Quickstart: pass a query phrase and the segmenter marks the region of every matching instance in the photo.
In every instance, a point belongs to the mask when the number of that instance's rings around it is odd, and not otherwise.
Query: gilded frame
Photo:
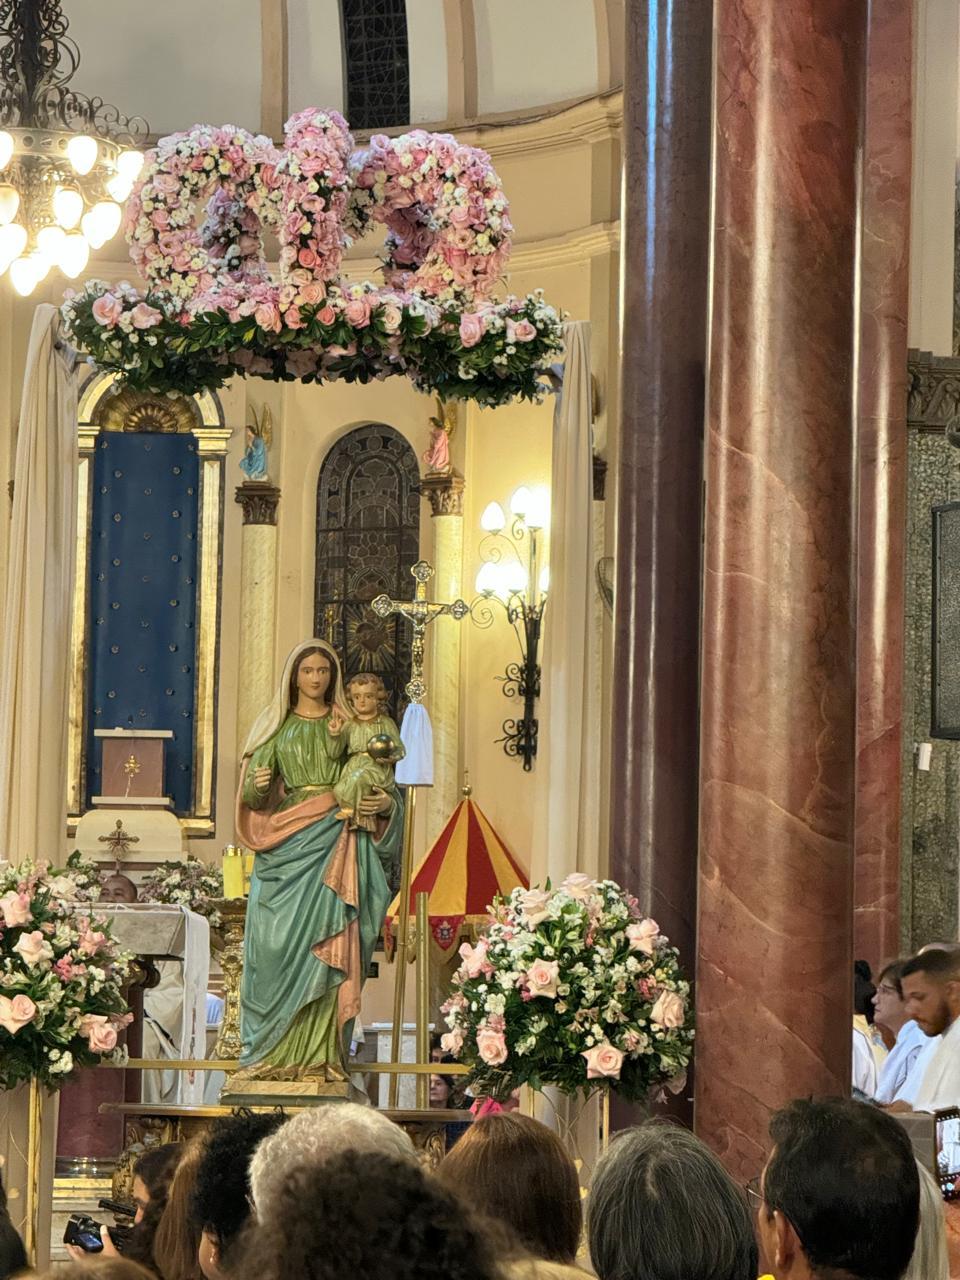
[[[186,837],[209,838],[215,834],[216,725],[225,476],[225,458],[232,430],[225,425],[220,401],[213,391],[180,398],[156,397],[114,388],[115,374],[94,372],[81,390],[78,408],[79,465],[77,494],[78,510],[76,577],[72,618],[67,790],[68,835],[73,835],[81,813],[85,768],[85,702],[87,586],[93,452],[100,430],[127,431],[160,430],[192,433],[197,439],[200,465],[198,607],[196,654],[196,709],[193,745],[193,798],[190,815],[179,818]]]

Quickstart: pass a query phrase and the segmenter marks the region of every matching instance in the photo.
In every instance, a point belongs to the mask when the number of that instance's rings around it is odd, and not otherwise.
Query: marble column
[[[850,1089],[855,723],[856,363],[859,146],[868,0],[717,0],[714,267],[707,425],[703,634],[696,1124],[738,1178],[752,1177],[763,1164],[770,1112],[798,1095],[846,1093]]]
[[[267,481],[248,481],[237,487],[235,499],[242,507],[243,517],[241,556],[241,625],[239,643],[239,686],[237,724],[238,757],[256,716],[272,697],[274,676],[273,661],[277,584],[276,578],[277,512],[281,490]]]
[[[907,332],[911,178],[912,12],[901,0],[870,0],[864,153],[859,389],[859,481],[857,676],[857,800],[856,805],[854,951],[875,966],[898,953],[900,945],[901,748],[904,714],[905,553],[907,449]]]
[[[437,837],[461,798],[460,752],[460,674],[462,623],[447,617],[440,617],[431,626],[432,657],[429,669],[429,706],[434,738],[434,785],[426,790],[425,811],[425,840],[428,845]],[[429,498],[432,516],[435,599],[452,602],[462,596],[464,478],[458,471],[440,475],[427,474],[421,482],[421,491]]]
[[[712,0],[629,0],[626,4],[621,275],[622,305],[621,409],[614,496],[617,506],[613,673],[616,703],[611,746],[610,876],[633,892],[679,948],[689,972],[693,973],[696,899],[698,635],[703,404],[706,332],[709,222]]]

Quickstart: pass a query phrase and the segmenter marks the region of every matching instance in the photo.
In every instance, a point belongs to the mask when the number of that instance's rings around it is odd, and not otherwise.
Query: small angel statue
[[[249,481],[265,481],[268,477],[267,470],[268,460],[267,451],[273,440],[273,431],[272,416],[268,405],[263,405],[259,418],[253,405],[249,407],[251,421],[246,428],[246,449],[243,457],[240,461],[240,467]]]
[[[447,474],[452,470],[449,454],[449,439],[456,425],[456,405],[447,406],[439,395],[437,401],[437,415],[429,419],[431,426],[430,447],[422,454],[422,460],[427,465],[429,474]]]

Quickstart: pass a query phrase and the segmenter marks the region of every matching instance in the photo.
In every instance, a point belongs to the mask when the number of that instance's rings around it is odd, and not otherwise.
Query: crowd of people
[[[899,1112],[933,1112],[960,1106],[960,946],[937,942],[922,948],[916,956],[886,963],[874,982],[868,965],[858,960],[854,976],[853,1087],[855,1096]]]
[[[292,1116],[240,1112],[218,1120],[196,1140],[147,1151],[135,1166],[136,1223],[120,1255],[106,1231],[100,1254],[71,1249],[75,1261],[49,1274],[65,1280],[413,1280],[575,1280],[589,1267],[600,1280],[757,1280],[761,1262],[781,1280],[948,1280],[943,1205],[935,1179],[916,1162],[909,1139],[897,1119],[874,1105],[838,1099],[797,1101],[773,1115],[768,1156],[747,1188],[738,1186],[715,1155],[686,1128],[656,1119],[616,1135],[598,1162],[587,1199],[582,1201],[576,1167],[555,1133],[532,1118],[509,1112],[479,1117],[433,1171],[425,1167],[406,1132],[375,1109],[346,1103],[302,1111]],[[0,1280],[18,1271],[24,1260],[0,1229]]]

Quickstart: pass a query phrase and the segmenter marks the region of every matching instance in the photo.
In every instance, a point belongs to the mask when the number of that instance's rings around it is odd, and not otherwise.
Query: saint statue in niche
[[[272,417],[269,407],[264,405],[258,418],[256,409],[251,406],[249,412],[251,421],[247,425],[245,429],[246,448],[239,465],[248,481],[262,482],[268,480],[268,450],[273,441],[273,430]]]
[[[350,1037],[360,1006],[361,988],[391,896],[386,871],[397,856],[402,842],[403,802],[395,786],[372,789],[357,801],[357,816],[372,820],[373,831],[338,817],[339,804],[334,792],[347,757],[352,713],[345,700],[341,666],[333,648],[321,639],[301,642],[287,658],[276,697],[255,722],[244,750],[237,804],[237,829],[241,842],[256,852],[247,910],[241,998],[241,1072],[233,1079],[345,1081]]]

